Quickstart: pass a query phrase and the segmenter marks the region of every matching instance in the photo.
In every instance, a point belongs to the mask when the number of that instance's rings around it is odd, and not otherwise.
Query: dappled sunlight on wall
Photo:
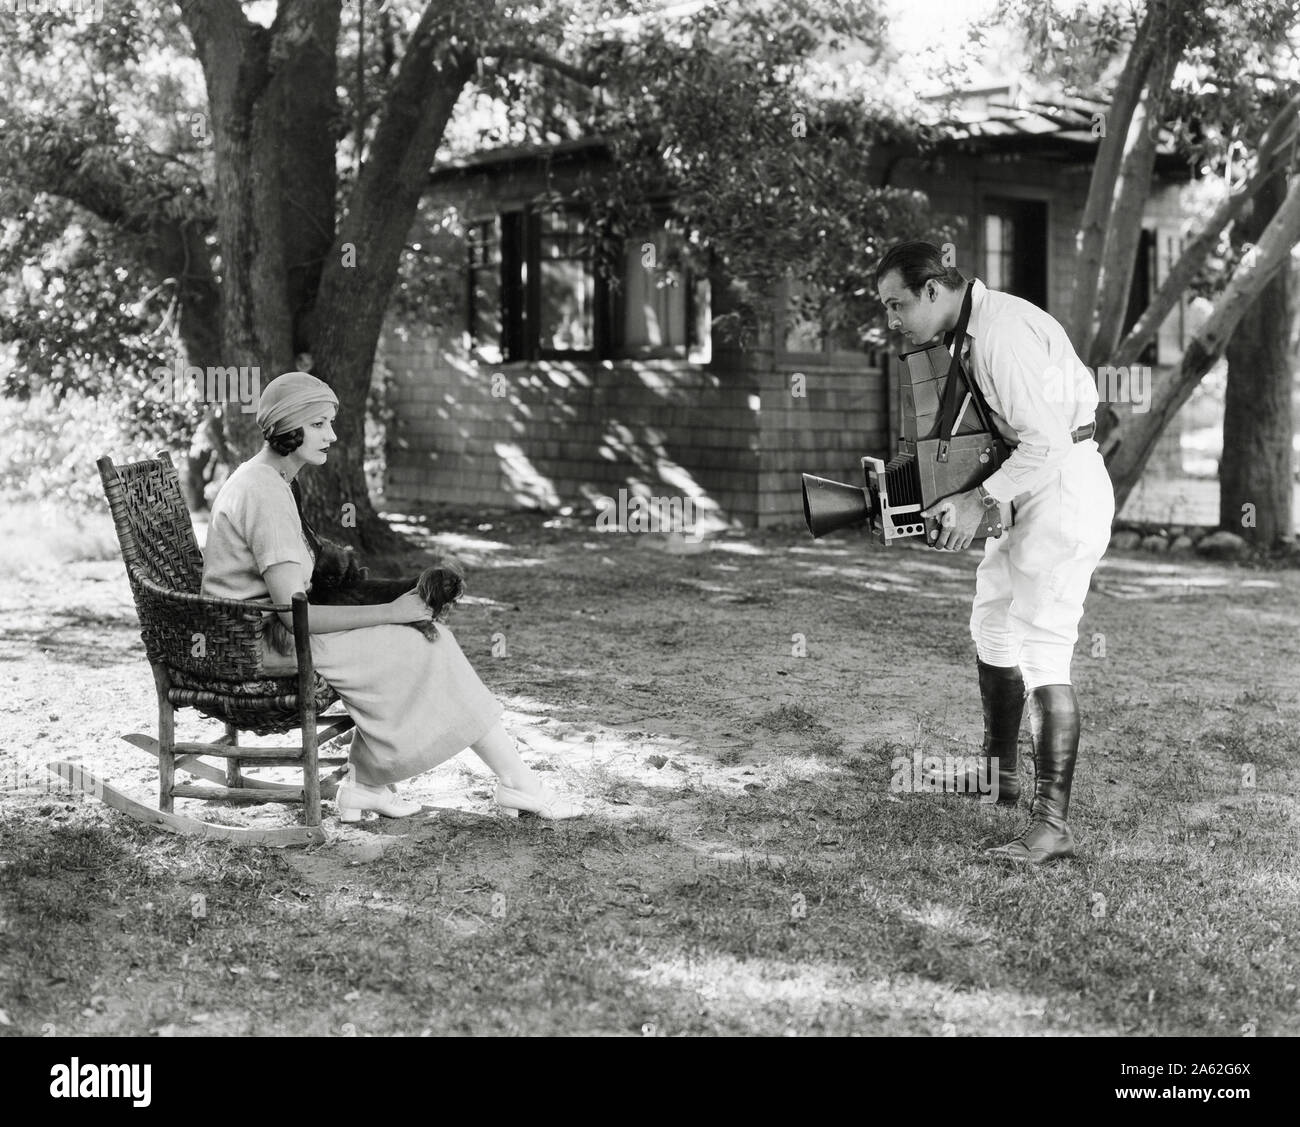
[[[516,503],[527,507],[558,508],[560,504],[559,495],[550,481],[538,472],[531,460],[516,443],[498,442],[493,447]]]
[[[387,363],[402,375],[395,382],[397,424],[390,450],[386,497],[396,509],[437,501],[557,509],[567,506],[589,510],[626,489],[632,496],[662,498],[690,508],[715,529],[752,520],[756,510],[758,420],[753,375],[743,371],[713,371],[683,360],[615,361],[542,361],[530,364],[486,364],[470,358],[460,346],[440,346],[431,337],[412,334],[405,340],[392,336],[385,341]]]
[[[390,435],[386,500],[397,511],[436,502],[589,511],[621,493],[691,511],[706,534],[728,527],[801,522],[800,472],[834,473],[868,453],[888,453],[882,371],[843,353],[819,357],[734,350],[717,352],[708,366],[679,358],[606,360],[576,359],[493,364],[470,356],[463,341],[439,342],[429,334],[386,335],[383,356],[395,375],[393,393],[396,422]]]

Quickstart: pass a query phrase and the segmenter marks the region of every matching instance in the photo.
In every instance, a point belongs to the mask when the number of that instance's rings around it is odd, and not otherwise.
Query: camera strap
[[[988,432],[998,455],[996,464],[1000,464],[1010,455],[1005,442],[993,422],[991,410],[975,379],[966,372],[961,362],[961,352],[972,307],[973,282],[967,284],[957,323],[952,336],[952,352],[940,414],[940,427],[936,458],[939,462],[946,462],[953,431],[958,421],[963,390],[968,392],[974,405],[981,427]]]

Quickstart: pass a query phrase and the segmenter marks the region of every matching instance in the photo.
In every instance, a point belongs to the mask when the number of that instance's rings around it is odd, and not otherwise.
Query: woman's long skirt
[[[479,679],[449,628],[439,623],[437,641],[427,640],[421,632],[406,625],[390,624],[310,635],[314,667],[335,690],[356,724],[349,756],[359,783],[382,786],[432,769],[483,737],[502,718],[503,706]],[[266,672],[291,672],[297,667],[293,657],[285,658],[266,648]]]

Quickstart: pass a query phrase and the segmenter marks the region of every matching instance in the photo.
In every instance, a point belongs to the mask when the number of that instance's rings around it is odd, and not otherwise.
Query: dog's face
[[[366,570],[358,567],[353,549],[349,547],[342,547],[327,541],[322,541],[313,574],[313,584],[328,587],[340,587],[366,577]]]
[[[444,564],[439,567],[426,568],[420,575],[417,585],[417,592],[422,600],[436,611],[459,598],[463,592],[463,579],[458,570]]]

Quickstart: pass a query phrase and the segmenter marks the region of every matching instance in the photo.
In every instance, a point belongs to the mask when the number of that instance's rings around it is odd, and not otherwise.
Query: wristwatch
[[[997,499],[991,496],[982,484],[976,486],[976,493],[978,498],[985,509],[992,509],[998,507],[1000,503]]]

